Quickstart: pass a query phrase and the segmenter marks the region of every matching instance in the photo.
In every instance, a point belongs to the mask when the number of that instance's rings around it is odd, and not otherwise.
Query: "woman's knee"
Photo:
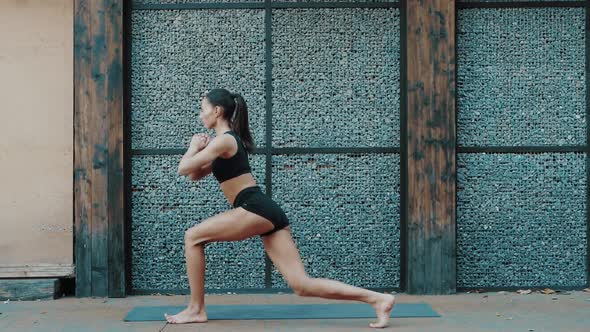
[[[291,288],[296,295],[301,296],[311,296],[313,293],[311,287],[312,282],[312,278],[306,275],[307,276],[300,277],[288,283]]]
[[[186,230],[185,233],[184,238],[186,246],[187,245],[205,245],[206,243],[206,239],[204,238],[204,234],[203,232],[198,225],[197,225]]]

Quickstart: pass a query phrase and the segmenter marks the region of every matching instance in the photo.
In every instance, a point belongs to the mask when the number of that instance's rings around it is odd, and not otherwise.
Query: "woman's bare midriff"
[[[251,173],[246,173],[220,183],[220,186],[225,196],[229,203],[233,206],[233,203],[238,193],[245,188],[252,187],[257,185],[255,180]]]

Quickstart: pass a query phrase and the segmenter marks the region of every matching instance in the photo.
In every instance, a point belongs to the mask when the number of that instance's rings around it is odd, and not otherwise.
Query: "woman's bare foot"
[[[377,322],[368,324],[371,328],[382,328],[387,326],[389,319],[390,313],[394,306],[395,302],[395,296],[388,294],[381,294],[380,298],[374,303],[372,305],[376,312],[377,318]]]
[[[164,315],[169,323],[177,324],[190,323],[198,323],[207,322],[207,315],[205,310],[200,310],[192,306],[188,306],[185,310],[175,315],[169,315],[165,312]]]

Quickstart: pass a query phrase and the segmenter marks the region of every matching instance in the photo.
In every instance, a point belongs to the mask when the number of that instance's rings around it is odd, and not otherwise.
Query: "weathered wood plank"
[[[74,277],[74,265],[70,264],[21,264],[19,265],[0,265],[0,278],[10,278],[45,277]]]
[[[60,283],[59,279],[53,278],[46,279],[0,279],[0,300],[4,301],[9,300],[26,300],[49,299],[54,299],[59,297]]]
[[[92,210],[90,205],[91,199],[90,185],[91,185],[90,173],[92,169],[89,165],[89,157],[90,149],[88,135],[89,120],[87,115],[90,111],[91,103],[89,81],[90,77],[91,49],[89,25],[90,19],[90,10],[86,1],[74,1],[74,8],[74,208],[75,242],[76,286],[76,296],[90,296],[91,277],[90,236],[90,214]]]
[[[456,208],[455,204],[456,176],[455,144],[456,140],[455,116],[455,1],[409,0],[406,7],[407,24],[406,28],[407,86],[407,180],[408,197],[406,239],[407,243],[406,260],[406,285],[408,293],[429,294],[442,294],[456,292],[455,230]]]
[[[123,52],[124,48],[123,27],[123,1],[115,1],[109,9],[106,21],[110,29],[106,30],[107,43],[114,46],[108,49],[109,66],[107,71],[106,84],[106,108],[109,112],[108,121],[108,162],[107,166],[108,172],[108,219],[109,223],[108,234],[108,297],[125,297],[125,246],[124,183],[123,163],[124,159],[123,137],[124,131],[123,122],[124,102]]]
[[[88,70],[89,78],[88,82],[90,103],[89,112],[85,115],[89,120],[88,138],[91,144],[90,149],[92,158],[91,163],[91,190],[92,196],[91,203],[92,207],[91,232],[91,291],[93,296],[107,296],[108,280],[107,276],[108,270],[107,260],[108,202],[107,190],[108,182],[107,170],[108,152],[108,121],[109,113],[105,83],[106,71],[109,65],[108,52],[109,48],[114,46],[109,44],[106,36],[108,27],[106,1],[102,0],[88,1],[90,5],[89,27],[91,32],[90,41],[91,46],[90,61]]]
[[[123,182],[123,86],[122,56],[123,44],[123,5],[121,0],[103,0],[91,1],[75,0],[74,5],[74,107],[74,146],[75,184],[74,188],[76,239],[75,249],[76,267],[76,296],[125,296],[125,277]]]

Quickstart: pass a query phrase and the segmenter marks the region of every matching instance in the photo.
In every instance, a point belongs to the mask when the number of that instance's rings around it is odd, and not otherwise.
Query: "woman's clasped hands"
[[[198,152],[199,151],[203,149],[209,144],[210,140],[210,136],[204,133],[194,134],[190,142],[190,146],[196,148]]]

